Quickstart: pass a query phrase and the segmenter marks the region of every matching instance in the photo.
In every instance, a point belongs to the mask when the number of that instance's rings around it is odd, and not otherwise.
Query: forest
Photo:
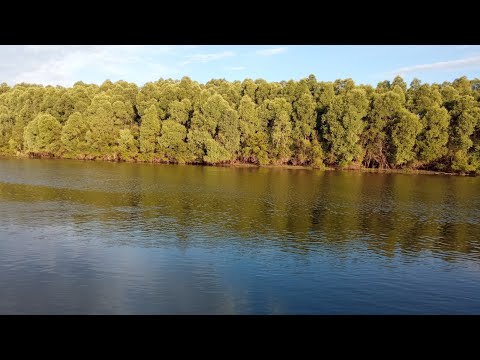
[[[399,75],[391,81],[382,81],[376,86],[358,85],[351,79],[322,82],[311,76],[297,81],[268,82],[262,79],[229,82],[223,79],[215,79],[203,84],[184,76],[181,80],[163,79],[140,86],[124,81],[106,81],[100,85],[77,82],[70,88],[22,83],[11,87],[4,83],[0,85],[0,155],[99,160],[205,164],[301,165],[319,168],[350,168],[411,169],[480,174],[480,79],[459,78],[451,82],[424,84],[416,78],[408,85]]]

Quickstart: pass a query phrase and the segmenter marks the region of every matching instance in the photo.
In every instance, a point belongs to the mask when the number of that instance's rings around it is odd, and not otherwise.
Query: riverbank
[[[349,167],[328,167],[326,166],[320,169],[309,166],[293,165],[277,165],[273,164],[269,165],[260,165],[237,163],[227,164],[216,165],[214,166],[232,167],[236,167],[271,168],[296,169],[323,170],[328,171],[362,172],[381,173],[417,174],[438,175],[466,176],[475,176],[475,174],[471,174],[450,172],[446,172],[430,170],[410,169],[411,168],[401,169],[386,169],[357,167],[353,168]],[[203,166],[209,166],[208,164]]]
[[[357,166],[345,167],[333,167],[325,166],[321,168],[315,168],[310,166],[283,164],[278,164],[258,165],[254,164],[237,162],[233,163],[213,164],[189,163],[181,164],[156,161],[126,160],[116,160],[96,158],[97,159],[81,159],[54,157],[50,156],[42,157],[34,157],[27,155],[12,155],[0,154],[0,159],[26,159],[49,160],[99,161],[153,164],[166,164],[177,165],[200,166],[226,167],[243,168],[265,168],[301,170],[339,171],[354,172],[387,173],[412,174],[439,175],[462,176],[477,176],[480,174],[471,173],[449,172],[430,170],[414,169],[410,168],[396,169],[382,168],[384,169],[374,168],[366,168]]]

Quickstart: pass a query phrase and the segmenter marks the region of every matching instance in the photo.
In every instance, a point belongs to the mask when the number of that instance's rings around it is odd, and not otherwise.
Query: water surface
[[[480,314],[480,178],[433,175],[388,174],[271,168],[232,168],[50,160],[2,159],[0,163],[0,314]]]

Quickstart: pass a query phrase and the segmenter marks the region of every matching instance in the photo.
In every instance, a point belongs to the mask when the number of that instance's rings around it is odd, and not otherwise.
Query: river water
[[[480,314],[480,177],[370,173],[271,168],[238,168],[23,159],[0,159],[0,314]]]

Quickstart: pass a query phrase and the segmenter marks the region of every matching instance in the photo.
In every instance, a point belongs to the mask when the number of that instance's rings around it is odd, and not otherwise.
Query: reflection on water
[[[255,168],[236,168],[34,160],[2,159],[0,168],[0,313],[334,313],[480,313],[480,178],[430,175],[414,175]]]

